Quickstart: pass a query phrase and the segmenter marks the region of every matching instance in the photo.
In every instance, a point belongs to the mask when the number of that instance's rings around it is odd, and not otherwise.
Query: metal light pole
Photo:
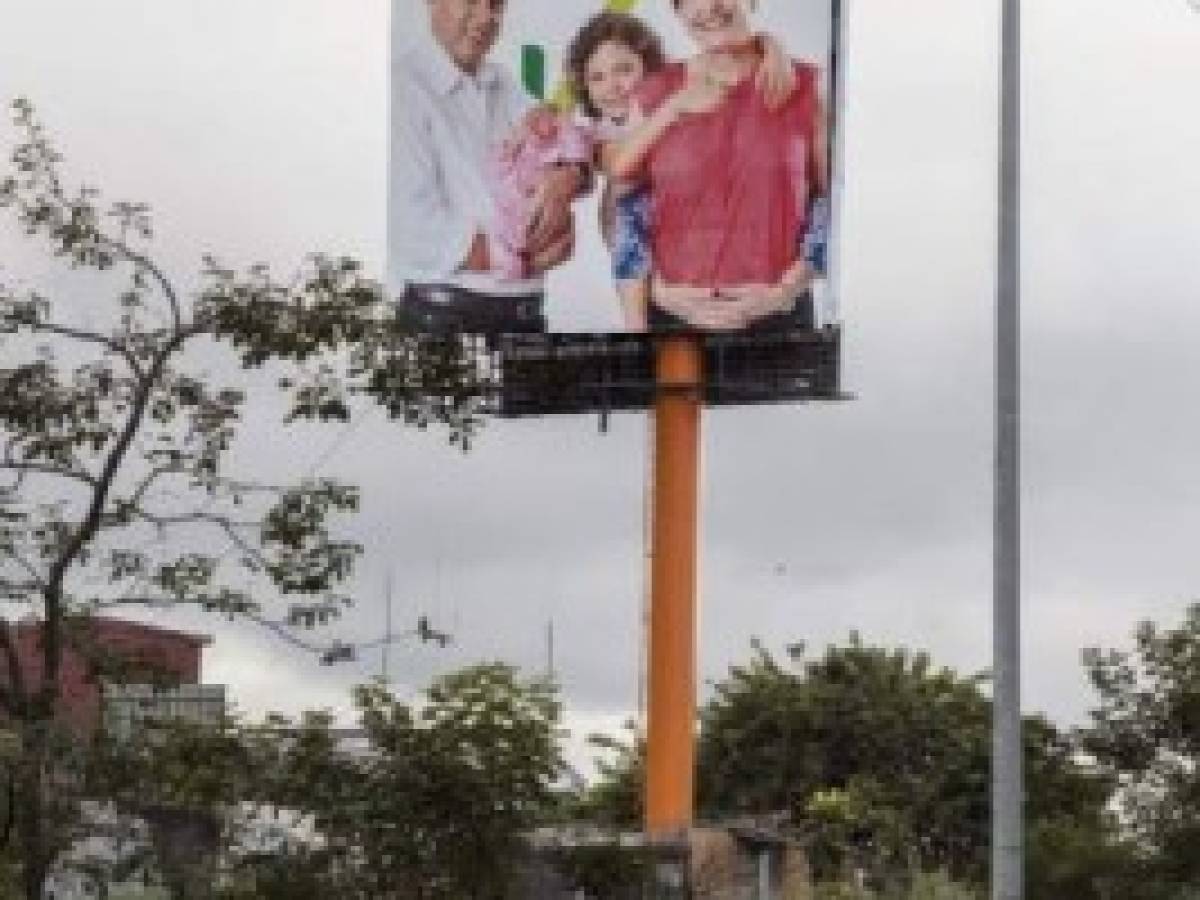
[[[1020,41],[1020,0],[1002,0],[1002,37],[1000,89],[999,212],[998,226],[996,371],[993,673],[994,677],[992,807],[992,900],[1020,900],[1023,896],[1023,796],[1020,671],[1020,265],[1020,122],[1021,100]]]

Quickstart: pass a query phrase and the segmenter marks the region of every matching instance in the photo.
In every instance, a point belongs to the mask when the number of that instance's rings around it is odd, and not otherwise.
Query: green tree
[[[322,898],[326,897],[499,898],[513,896],[514,881],[526,856],[526,835],[554,806],[553,785],[562,768],[557,743],[560,711],[553,687],[540,680],[525,681],[509,666],[493,663],[472,666],[437,679],[414,704],[401,701],[377,683],[354,692],[366,746],[340,747],[328,713],[310,712],[297,723],[277,716],[255,725],[230,720],[214,726],[177,722],[152,723],[126,740],[97,742],[91,793],[109,798],[125,816],[150,822],[151,853],[143,869],[177,898]],[[170,825],[212,823],[213,841],[204,853],[171,853]],[[267,845],[253,837],[267,820],[282,823],[281,838]]]
[[[874,887],[892,892],[910,890],[915,874],[941,872],[969,886],[985,883],[989,860],[990,708],[982,676],[963,678],[950,669],[934,666],[926,654],[867,646],[854,634],[846,646],[830,646],[821,657],[809,658],[801,645],[789,648],[787,665],[755,642],[749,661],[730,670],[701,709],[697,775],[700,814],[707,818],[785,812],[808,849],[817,878],[838,881],[850,872],[865,872]],[[1103,809],[1113,787],[1110,777],[1085,770],[1076,761],[1072,742],[1041,717],[1026,717],[1024,731],[1031,840],[1050,833],[1044,824],[1068,822],[1097,838],[1111,836],[1113,824]],[[628,743],[607,776],[588,793],[601,815],[627,822],[640,820],[640,804],[630,817],[630,797],[637,797],[641,755]],[[1055,888],[1056,869],[1044,867],[1030,873],[1030,896],[1069,896]]]
[[[522,833],[535,825],[552,802],[551,787],[562,766],[556,739],[560,710],[553,687],[543,681],[522,681],[510,666],[484,663],[451,674],[431,685],[419,707],[405,704],[378,687],[360,688],[357,699],[373,751],[360,766],[358,814],[350,818],[338,807],[326,822],[318,815],[319,826],[338,836],[338,844],[359,848],[367,896],[392,895],[419,898],[498,898],[508,896],[516,861],[523,857]]]
[[[258,783],[238,786],[240,798],[297,816],[311,825],[311,838],[232,862],[233,885],[224,896],[303,896],[449,898],[507,898],[526,852],[524,836],[555,802],[551,788],[562,767],[556,740],[560,711],[553,687],[540,680],[525,681],[507,664],[474,665],[436,680],[416,703],[405,703],[377,684],[356,690],[356,701],[368,746],[355,754],[339,751],[325,716],[312,713],[296,728],[273,727],[272,734],[287,736],[277,741],[257,736],[260,748],[247,768]]]
[[[11,615],[0,616],[0,711],[17,745],[5,775],[14,795],[15,822],[2,834],[20,847],[24,894],[37,899],[53,862],[78,836],[79,781],[58,749],[71,743],[56,725],[63,650],[67,644],[92,661],[97,678],[120,678],[98,651],[80,641],[88,615],[139,606],[187,607],[252,620],[319,650],[289,630],[329,622],[350,600],[340,591],[362,549],[331,531],[334,519],[357,509],[359,492],[353,486],[318,477],[276,485],[238,476],[231,452],[242,425],[247,383],[267,383],[240,374],[219,385],[205,371],[221,348],[248,369],[278,362],[278,389],[288,408],[287,420],[346,421],[353,393],[369,394],[395,416],[418,425],[446,422],[452,438],[465,443],[474,424],[475,383],[469,349],[462,342],[425,340],[407,333],[380,289],[353,260],[314,256],[295,280],[279,281],[261,264],[239,272],[206,258],[197,291],[185,296],[151,255],[150,213],[143,204],[118,202],[105,209],[95,189],[68,190],[61,175],[61,158],[27,101],[12,104],[15,137],[11,174],[0,179],[0,209],[10,212],[18,229],[66,266],[93,274],[94,290],[85,297],[55,298],[7,282],[0,288],[0,602],[41,622],[36,665],[24,665]]]
[[[908,886],[900,890],[881,893],[845,882],[825,882],[815,885],[814,900],[982,900],[984,892],[954,882],[943,872],[919,873]]]
[[[990,703],[982,690],[983,676],[965,678],[944,667],[935,667],[926,654],[867,646],[854,633],[846,646],[829,646],[822,657],[807,658],[803,646],[789,648],[790,666],[785,666],[759,645],[748,664],[733,668],[702,710],[698,781],[701,807],[709,814],[788,810],[798,828],[807,832],[818,873],[835,874],[846,866],[872,872],[878,883],[907,878],[910,873],[944,871],[956,879],[983,884],[989,861]],[[1027,816],[1032,823],[1055,817],[1100,821],[1112,783],[1075,763],[1071,742],[1044,718],[1029,716],[1024,722]]]
[[[605,827],[637,830],[642,827],[645,765],[645,741],[637,732],[635,723],[631,721],[625,724],[626,738],[598,734],[590,735],[587,742],[601,753],[595,760],[597,776],[568,811],[572,815]]]
[[[986,864],[990,715],[978,678],[962,678],[949,669],[934,667],[926,655],[866,646],[854,634],[846,647],[829,647],[822,658],[807,659],[802,645],[789,648],[791,666],[783,665],[759,645],[747,665],[734,667],[702,710],[699,755],[700,806],[711,813],[790,811],[797,827],[813,827],[812,845],[826,849],[812,861],[817,870],[835,872],[843,865],[861,866],[879,875],[945,868],[957,877],[980,876]],[[832,791],[845,799],[837,811],[820,800]],[[824,839],[822,824],[840,833],[837,842]]]
[[[243,836],[239,813],[245,806],[265,803],[267,783],[283,756],[280,734],[265,728],[247,726],[230,717],[214,724],[175,719],[146,720],[120,738],[101,732],[91,744],[86,760],[85,794],[103,800],[111,822],[115,818],[140,839],[129,842],[125,855],[113,855],[116,862],[125,864],[125,878],[116,879],[107,871],[97,872],[97,885],[138,875],[160,883],[175,898],[209,897],[229,848],[238,846]]]
[[[1084,662],[1099,701],[1088,727],[1080,732],[1081,745],[1123,786],[1118,794],[1129,835],[1144,868],[1143,883],[1154,881],[1161,897],[1194,896],[1200,889],[1200,604],[1192,604],[1178,625],[1163,628],[1148,620],[1137,625],[1132,650],[1084,650]]]
[[[1172,889],[1165,890],[1136,844],[1123,835],[1110,815],[1098,816],[1062,816],[1040,819],[1029,824],[1027,831],[1026,867],[1027,895],[1031,900],[1056,900],[1061,897],[1095,900],[1181,900]]]
[[[310,833],[307,810],[331,807],[356,810],[359,796],[352,789],[359,774],[351,759],[339,753],[328,712],[308,712],[297,722],[274,714],[254,725],[231,717],[215,724],[153,719],[117,741],[105,735],[95,743],[89,769],[89,789],[92,795],[105,797],[125,820],[146,825],[141,872],[176,898],[288,898],[352,896],[336,864],[342,853]]]

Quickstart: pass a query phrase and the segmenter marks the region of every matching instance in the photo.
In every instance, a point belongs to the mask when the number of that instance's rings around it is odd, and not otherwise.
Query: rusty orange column
[[[654,458],[651,515],[650,605],[645,827],[651,837],[672,837],[691,827],[694,803],[696,680],[696,606],[700,430],[703,366],[700,339],[694,336],[678,336],[662,340],[656,347],[657,395],[654,414]]]

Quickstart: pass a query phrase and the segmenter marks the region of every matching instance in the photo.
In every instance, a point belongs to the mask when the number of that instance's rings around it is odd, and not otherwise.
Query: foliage
[[[943,871],[960,883],[984,884],[989,866],[990,708],[981,677],[963,678],[947,668],[936,668],[924,654],[867,646],[854,634],[846,645],[829,647],[821,658],[806,658],[803,647],[791,647],[787,666],[756,643],[747,663],[733,667],[701,710],[698,776],[700,814],[710,820],[745,814],[786,813],[805,845],[817,878],[839,883],[850,872],[864,872],[872,889],[906,890],[921,872]],[[1041,717],[1027,717],[1023,725],[1032,859],[1047,859],[1036,843],[1055,834],[1046,822],[1071,822],[1089,831],[1098,847],[1114,840],[1115,825],[1104,809],[1113,786],[1112,778],[1079,766],[1072,743]],[[585,808],[596,821],[634,823],[640,820],[638,801],[642,753],[633,742],[616,742],[619,749],[585,799]],[[1061,868],[1040,865],[1030,870],[1030,896],[1066,896],[1054,879],[1067,876]]]
[[[651,882],[655,869],[656,855],[648,848],[623,846],[618,842],[562,848],[546,857],[573,890],[582,891],[587,897],[610,898],[641,894],[642,888]]]
[[[286,421],[346,422],[355,394],[371,396],[393,416],[422,427],[441,422],[463,447],[474,430],[479,387],[471,349],[462,341],[421,338],[396,317],[381,288],[351,259],[313,255],[294,279],[280,280],[264,264],[237,271],[206,257],[196,290],[187,296],[151,254],[153,227],[145,204],[118,201],[104,208],[96,188],[65,186],[60,155],[27,100],[12,103],[15,132],[11,174],[0,178],[0,209],[9,213],[19,232],[64,266],[88,275],[92,288],[85,294],[58,298],[20,284],[0,282],[0,600],[41,623],[36,667],[19,658],[14,622],[0,616],[0,713],[12,721],[20,751],[11,768],[17,818],[6,837],[20,842],[25,895],[36,898],[53,861],[71,842],[81,809],[59,773],[70,770],[55,729],[64,648],[70,646],[88,662],[93,677],[119,681],[131,676],[85,639],[88,617],[117,610],[192,608],[257,623],[333,661],[333,650],[295,632],[331,622],[351,600],[341,591],[362,549],[334,532],[333,523],[359,507],[356,487],[313,475],[275,484],[238,472],[233,451],[243,426],[262,422],[246,412],[273,392],[287,404]],[[236,371],[220,384],[208,368],[222,350],[247,370],[273,364],[278,386],[252,398],[246,388],[269,382]]]
[[[105,797],[114,815],[124,822],[140,824],[146,833],[140,870],[144,878],[162,881],[174,897],[193,897],[197,885],[209,884],[218,870],[222,848],[239,845],[245,830],[236,813],[244,802],[262,799],[268,778],[282,755],[277,736],[264,729],[246,726],[232,719],[210,724],[177,719],[147,720],[119,739],[105,733],[97,736],[88,759],[88,789],[90,796]]]
[[[814,900],[982,900],[983,894],[976,889],[954,882],[946,873],[945,872],[919,873],[910,885],[900,890],[881,893],[846,882],[823,882],[816,885],[814,891]]]
[[[362,766],[361,808],[352,821],[338,809],[328,821],[318,814],[318,828],[328,823],[341,842],[361,848],[369,883],[367,893],[423,897],[503,897],[522,847],[521,833],[532,827],[551,800],[550,788],[561,767],[556,734],[560,711],[553,689],[542,681],[523,682],[509,665],[478,665],[446,676],[429,689],[419,710],[397,700],[378,687],[360,689],[357,699],[372,747],[378,751]]]
[[[1121,785],[1120,798],[1123,821],[1142,859],[1147,873],[1167,891],[1200,891],[1200,604],[1192,604],[1179,625],[1164,628],[1147,621],[1136,627],[1133,650],[1085,650],[1083,659],[1100,703],[1091,715],[1091,724],[1079,734],[1081,744]]]
[[[1174,895],[1153,874],[1144,854],[1111,823],[1075,819],[1061,816],[1032,822],[1028,830],[1026,865],[1028,887],[1027,896],[1032,900],[1054,900],[1059,897],[1067,896],[1081,900],[1105,900],[1118,897],[1124,900],[1169,900]]]
[[[588,743],[600,752],[595,761],[597,776],[587,787],[573,810],[578,817],[605,827],[639,829],[643,821],[643,799],[645,756],[645,742],[636,732],[635,722],[630,721],[625,724],[626,738],[622,739],[610,735],[594,734],[589,736]]]
[[[20,871],[18,863],[10,849],[6,847],[4,850],[0,850],[0,898],[6,899],[20,897]]]
[[[701,806],[710,813],[791,811],[794,823],[809,832],[815,872],[832,874],[851,864],[883,876],[887,873],[944,867],[959,875],[978,875],[987,838],[987,810],[989,709],[976,678],[964,680],[948,669],[935,669],[926,655],[866,646],[854,634],[846,647],[830,647],[823,658],[807,660],[802,646],[789,648],[793,668],[785,667],[758,644],[748,665],[733,667],[701,714],[700,785]]]
[[[979,891],[955,882],[943,871],[919,873],[910,889],[908,900],[982,900],[983,894]]]
[[[905,881],[912,872],[945,871],[955,879],[983,883],[989,863],[990,704],[981,689],[982,677],[962,678],[950,669],[934,667],[926,654],[867,646],[853,633],[848,645],[829,647],[821,658],[806,658],[802,645],[789,648],[791,666],[785,667],[759,644],[747,665],[733,667],[701,714],[699,797],[707,814],[787,810],[807,838],[815,872],[832,876],[848,868],[866,871],[876,886]],[[1097,816],[1111,785],[1076,766],[1069,742],[1042,718],[1027,716],[1024,729],[1029,818],[1035,822],[1045,815]]]
[[[325,716],[309,715],[299,727],[272,731],[288,737],[272,742],[257,734],[260,749],[245,756],[259,785],[241,785],[233,790],[264,807],[288,812],[306,824],[312,836],[231,861],[232,880],[225,896],[308,896],[448,898],[504,898],[525,851],[523,834],[535,825],[553,800],[550,789],[561,765],[557,747],[558,703],[548,683],[521,680],[515,670],[503,664],[482,664],[454,672],[435,682],[416,705],[403,702],[378,684],[359,688],[355,696],[368,745],[360,755],[338,749]]]
[[[481,664],[451,673],[432,684],[416,704],[403,703],[380,685],[363,686],[355,693],[366,745],[356,750],[340,745],[328,713],[312,712],[295,722],[275,715],[256,725],[234,719],[207,725],[177,720],[149,721],[119,741],[102,734],[84,762],[84,795],[109,797],[108,823],[145,832],[135,852],[114,856],[107,870],[95,872],[95,884],[132,877],[165,887],[171,897],[271,898],[338,897],[505,898],[526,854],[525,836],[554,801],[550,790],[561,766],[557,745],[559,706],[552,688],[540,680],[526,681],[505,664]]]

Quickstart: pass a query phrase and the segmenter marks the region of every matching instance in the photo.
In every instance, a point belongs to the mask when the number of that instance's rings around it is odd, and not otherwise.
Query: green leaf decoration
[[[526,90],[530,95],[538,100],[544,100],[546,95],[546,54],[543,47],[536,45],[523,45],[522,50],[522,61],[521,66],[522,82]]]

